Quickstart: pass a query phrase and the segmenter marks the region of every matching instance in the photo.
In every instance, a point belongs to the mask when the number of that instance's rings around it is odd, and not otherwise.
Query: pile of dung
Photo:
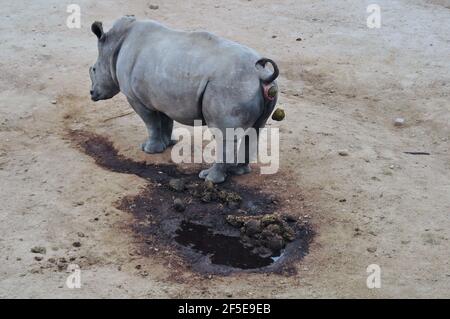
[[[228,224],[240,230],[240,240],[245,247],[251,249],[252,253],[260,256],[264,258],[272,256],[278,256],[288,243],[296,240],[296,219],[291,216],[283,215],[276,213],[261,215],[227,215],[226,220]],[[236,210],[241,206],[242,198],[238,193],[230,190],[220,188],[211,182],[186,180],[182,178],[174,178],[169,181],[168,186],[171,190],[179,193],[183,193],[204,203],[210,203],[215,202],[226,205],[229,209]],[[180,203],[175,203],[175,208],[179,211],[184,211],[184,203],[177,199]],[[182,205],[183,210],[177,208]]]
[[[169,180],[169,188],[174,191],[179,192],[185,192],[194,197],[200,199],[200,201],[205,203],[214,202],[218,202],[226,204],[230,207],[239,207],[242,200],[241,196],[235,192],[223,189],[220,189],[210,181],[202,182],[188,182],[183,179],[174,179]]]
[[[282,249],[289,243],[296,239],[296,233],[294,229],[290,224],[295,220],[290,216],[284,216],[274,213],[276,214],[268,214],[260,216],[244,216],[228,215],[226,219],[229,224],[236,228],[240,228],[241,236],[241,241],[248,247],[253,247],[253,253],[262,257],[279,256]]]

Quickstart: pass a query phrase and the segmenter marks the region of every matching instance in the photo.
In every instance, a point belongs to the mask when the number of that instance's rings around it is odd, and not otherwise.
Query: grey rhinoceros
[[[275,80],[279,73],[277,66],[272,60],[263,58],[252,49],[226,39],[221,38],[208,32],[188,32],[171,29],[157,22],[149,20],[140,21],[131,16],[126,16],[117,20],[109,31],[105,33],[101,22],[93,22],[91,29],[98,39],[98,59],[90,69],[92,85],[90,93],[93,101],[109,99],[122,92],[147,127],[149,138],[142,146],[142,150],[148,153],[159,153],[176,142],[171,139],[174,120],[185,125],[193,125],[195,120],[201,120],[202,125],[222,131],[222,138],[226,139],[225,129],[230,128],[255,128],[257,132],[263,127],[274,108],[277,100],[277,85]],[[244,174],[250,171],[248,158],[242,163],[226,161],[218,157],[214,164],[208,169],[201,171],[199,177],[217,183],[223,182],[228,174]],[[265,67],[267,63],[272,64],[273,72]],[[225,156],[224,152],[218,152],[221,157]],[[222,141],[221,145],[226,145],[226,141]],[[238,142],[234,136],[234,143]]]

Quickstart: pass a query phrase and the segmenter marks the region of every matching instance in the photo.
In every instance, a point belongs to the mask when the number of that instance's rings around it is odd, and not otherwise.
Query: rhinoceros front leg
[[[141,149],[145,152],[150,154],[163,152],[167,147],[167,146],[163,139],[162,119],[161,117],[162,113],[150,109],[143,105],[138,101],[128,98],[129,103],[144,122],[146,126],[148,133],[148,140],[141,144]]]
[[[160,113],[161,119],[162,137],[164,144],[168,147],[172,145],[176,144],[177,140],[173,139],[172,138],[173,124],[173,120],[169,117],[163,113]]]

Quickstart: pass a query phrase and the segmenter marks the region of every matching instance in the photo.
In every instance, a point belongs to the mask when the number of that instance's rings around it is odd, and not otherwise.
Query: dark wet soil
[[[281,251],[273,254],[276,256],[263,257],[256,254],[251,251],[244,245],[239,236],[229,236],[215,233],[210,227],[191,222],[183,221],[176,233],[175,241],[184,246],[189,247],[203,254],[208,256],[213,264],[221,265],[244,269],[253,269],[268,266],[274,262],[275,258],[280,257]]]
[[[227,274],[236,271],[266,271],[284,273],[296,272],[291,262],[298,260],[307,253],[313,233],[308,223],[292,212],[287,216],[283,216],[278,213],[283,207],[283,203],[275,200],[277,194],[266,194],[262,189],[242,185],[230,179],[218,186],[207,183],[197,177],[197,173],[186,173],[173,164],[160,165],[134,161],[119,154],[110,141],[103,137],[89,132],[76,130],[69,133],[70,138],[83,152],[92,157],[99,166],[114,172],[138,175],[149,183],[147,187],[136,196],[125,197],[117,203],[117,208],[132,213],[135,218],[132,228],[141,243],[140,248],[142,255],[151,255],[155,253],[155,246],[161,249],[174,249],[194,270],[204,273]]]

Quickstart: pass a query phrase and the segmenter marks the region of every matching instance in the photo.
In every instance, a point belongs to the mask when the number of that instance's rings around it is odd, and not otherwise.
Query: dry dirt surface
[[[449,127],[450,45],[450,2],[446,0],[377,1],[381,8],[381,29],[369,29],[366,25],[366,6],[374,1],[295,1],[241,0],[219,1],[77,1],[81,8],[81,29],[69,29],[66,25],[66,1],[41,0],[37,1],[1,1],[0,24],[0,297],[53,298],[106,298],[249,297],[302,298],[321,297],[344,298],[450,297],[450,180]],[[278,196],[280,210],[308,221],[315,233],[307,254],[290,265],[294,272],[238,271],[226,274],[201,272],[169,245],[161,248],[154,239],[143,249],[146,240],[136,230],[153,222],[133,214],[134,205],[124,209],[123,204],[158,188],[158,181],[149,182],[140,176],[104,168],[77,143],[81,131],[109,140],[122,157],[151,165],[170,163],[170,151],[157,155],[143,154],[138,147],[145,137],[145,126],[121,96],[94,104],[89,97],[90,82],[87,70],[97,57],[96,38],[90,31],[92,21],[101,20],[107,30],[115,19],[125,14],[154,19],[175,28],[190,30],[207,30],[247,45],[278,62],[281,70],[279,103],[288,114],[283,122],[269,121],[269,127],[280,127],[280,172],[271,176],[259,175],[257,165],[251,175],[233,178],[233,183],[254,191],[261,188]],[[65,285],[68,264],[78,264],[81,270],[81,289],[70,289]],[[381,288],[368,289],[366,267],[375,263],[381,268]],[[403,126],[393,126],[397,116],[406,119]],[[427,152],[431,155],[412,155],[404,152]],[[30,252],[35,247],[43,247],[45,251]],[[347,156],[338,155],[344,149]]]

